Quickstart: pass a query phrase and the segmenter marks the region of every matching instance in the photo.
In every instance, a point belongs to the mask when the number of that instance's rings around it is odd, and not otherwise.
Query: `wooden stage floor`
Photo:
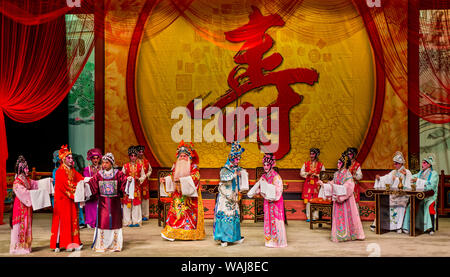
[[[205,220],[206,239],[199,241],[179,241],[171,242],[163,240],[160,236],[161,227],[158,227],[156,219],[152,219],[139,228],[131,228],[127,227],[123,229],[124,243],[122,252],[114,253],[96,253],[90,249],[94,233],[94,229],[81,229],[81,237],[84,247],[82,251],[74,253],[66,252],[54,253],[49,247],[51,219],[52,213],[35,213],[33,220],[33,236],[32,253],[25,256],[36,257],[65,257],[69,256],[94,257],[230,257],[367,257],[371,255],[378,255],[382,257],[450,257],[450,218],[441,218],[439,222],[440,230],[432,236],[425,234],[415,237],[393,232],[381,235],[377,235],[369,230],[370,221],[363,221],[366,240],[340,243],[334,243],[329,240],[331,227],[309,229],[309,222],[290,220],[287,228],[288,248],[276,249],[264,247],[263,228],[263,222],[244,221],[241,226],[241,231],[245,239],[244,244],[222,247],[212,240],[212,219]],[[0,225],[0,257],[9,257],[10,229],[8,224]],[[9,215],[5,213],[5,222]]]

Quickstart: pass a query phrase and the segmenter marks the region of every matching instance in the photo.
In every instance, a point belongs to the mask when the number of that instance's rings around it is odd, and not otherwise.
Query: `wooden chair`
[[[161,196],[160,189],[161,186],[160,179],[165,177],[171,174],[173,172],[170,170],[159,170],[157,176],[158,186],[157,190],[158,196],[157,210],[158,216],[158,226],[161,226],[161,222],[163,223],[163,227],[165,227],[167,217],[171,202],[171,198]]]
[[[333,205],[331,201],[322,201],[318,199],[311,199],[310,204],[310,229],[313,229],[314,225],[314,224],[318,224],[319,228],[320,226],[321,228],[323,223],[332,225],[332,209]],[[330,171],[324,171],[326,172],[321,172],[320,177],[321,180],[328,180],[332,179],[334,172]],[[314,220],[312,218],[313,211],[317,211],[316,210],[318,211],[319,215],[318,219]],[[323,219],[324,214],[330,217],[330,219]]]
[[[255,223],[259,221],[264,221],[264,198],[260,197],[256,197],[254,203],[254,210],[255,208],[254,217],[254,221]],[[256,180],[257,182],[264,173],[264,168],[262,167],[257,167],[256,170]],[[284,207],[284,221],[286,225],[288,224],[286,211],[285,204],[286,203],[283,203]],[[279,168],[277,167],[272,168],[278,173],[279,173]],[[283,190],[287,189],[287,185],[284,185]]]

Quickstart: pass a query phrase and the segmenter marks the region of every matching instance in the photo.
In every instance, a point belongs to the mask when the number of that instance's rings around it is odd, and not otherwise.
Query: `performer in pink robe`
[[[273,168],[275,165],[275,159],[272,153],[265,155],[263,159],[263,165],[265,173],[260,177],[270,184],[274,185],[276,193],[274,200],[269,200],[262,194],[264,198],[264,224],[265,246],[268,247],[272,247],[276,248],[287,247],[287,239],[284,221],[285,214],[284,213],[284,203],[282,194],[283,192],[283,183],[280,176]]]
[[[351,165],[351,161],[346,154],[344,151],[337,163],[338,170],[334,175],[334,179],[329,183],[346,187],[345,188],[345,195],[336,195],[336,193],[333,189],[333,194],[332,198],[333,202],[332,223],[331,240],[334,242],[339,242],[351,240],[364,240],[365,237],[354,195],[354,181],[351,172],[348,170]]]
[[[11,233],[10,254],[27,254],[31,253],[32,235],[32,204],[29,190],[38,189],[38,185],[36,181],[29,179],[27,175],[29,171],[27,163],[23,156],[19,156],[15,166],[16,177],[13,184],[13,190],[15,195],[12,214],[10,219]]]
[[[83,177],[92,177],[96,175],[96,174],[101,168],[100,159],[101,161],[102,155],[101,150],[97,148],[92,148],[87,153],[87,160],[90,160],[93,164],[84,168]],[[96,196],[92,195],[90,199],[86,201],[84,209],[85,211],[85,222],[88,228],[93,228],[95,227],[97,211],[97,204],[98,200]]]

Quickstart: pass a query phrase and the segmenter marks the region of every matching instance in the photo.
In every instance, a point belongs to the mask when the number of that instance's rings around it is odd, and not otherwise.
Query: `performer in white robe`
[[[411,172],[404,166],[406,162],[403,155],[401,151],[397,151],[394,155],[393,160],[393,165],[395,169],[388,174],[381,177],[377,174],[376,179],[375,186],[380,185],[385,186],[382,183],[396,184],[397,187],[400,182],[403,186],[403,189],[410,189],[410,185],[412,177]],[[408,196],[390,195],[389,200],[390,204],[389,215],[390,222],[389,226],[389,230],[393,231],[402,232],[401,228],[402,228],[405,213],[409,198]],[[375,230],[376,225],[375,220],[370,227],[372,231],[376,231]]]

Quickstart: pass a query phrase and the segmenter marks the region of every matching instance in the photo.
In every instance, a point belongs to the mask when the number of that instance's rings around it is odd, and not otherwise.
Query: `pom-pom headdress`
[[[274,153],[266,153],[263,158],[263,165],[267,163],[268,164],[272,167],[274,166],[275,162],[275,158],[273,154]]]
[[[229,155],[229,159],[231,159],[231,160],[237,157],[242,155],[242,154],[245,150],[240,144],[238,141],[234,141],[233,143],[232,141],[231,149]]]
[[[182,140],[178,146],[177,148],[176,155],[177,159],[179,157],[181,153],[187,154],[186,155],[190,158],[192,163],[194,164],[198,164],[199,162],[199,157],[196,151],[192,142],[185,142]]]
[[[67,145],[62,145],[60,150],[59,151],[58,155],[61,161],[65,161],[64,160],[68,155],[72,155],[71,149],[69,149]]]

